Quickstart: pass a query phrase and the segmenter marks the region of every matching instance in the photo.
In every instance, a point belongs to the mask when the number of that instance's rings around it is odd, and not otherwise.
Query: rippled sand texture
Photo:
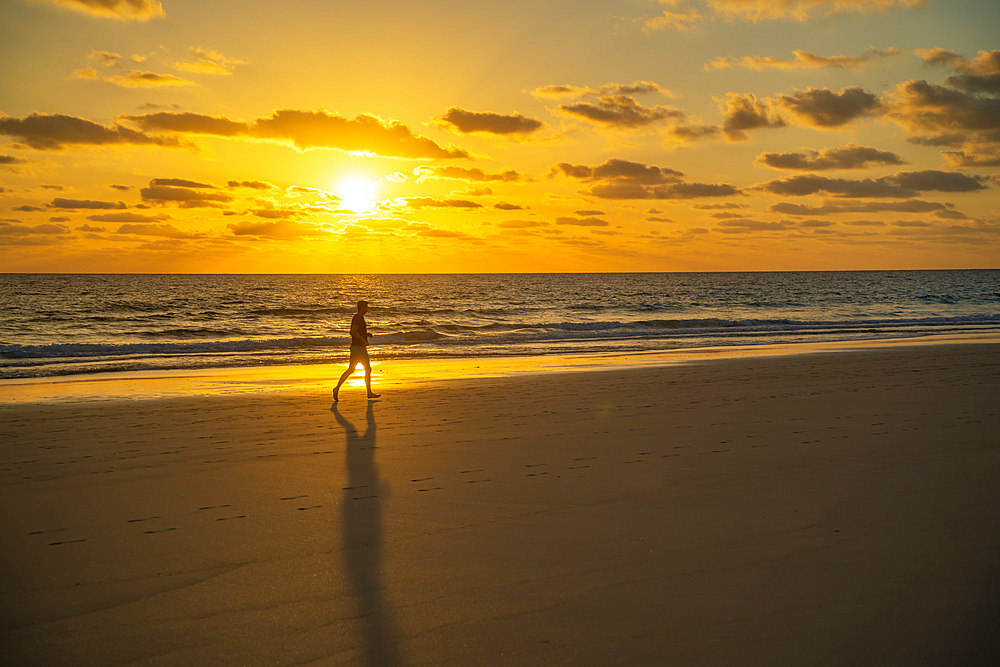
[[[377,402],[365,402],[362,388],[348,387],[334,410],[328,392],[39,405],[0,405],[0,524],[3,528],[0,654],[11,665],[481,665],[708,665],[987,664],[1000,646],[990,636],[1000,622],[1000,345],[935,346],[706,362],[669,367],[461,381],[392,390]]]

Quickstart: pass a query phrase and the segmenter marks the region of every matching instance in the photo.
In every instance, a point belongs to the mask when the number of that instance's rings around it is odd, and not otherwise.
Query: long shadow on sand
[[[377,426],[374,413],[374,401],[368,401],[366,413],[366,429],[361,435],[354,425],[341,414],[335,402],[331,409],[338,422],[344,428],[346,439],[346,464],[348,483],[342,500],[343,524],[344,562],[361,624],[365,664],[391,667],[400,664],[396,633],[392,619],[384,600],[384,585],[380,580],[383,556],[382,510],[378,470],[375,460]]]

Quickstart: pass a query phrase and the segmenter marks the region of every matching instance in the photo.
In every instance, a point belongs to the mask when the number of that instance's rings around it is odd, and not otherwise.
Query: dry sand
[[[992,636],[1000,621],[1000,344],[905,347],[797,356],[706,361],[660,368],[565,373],[396,386],[378,402],[365,402],[362,387],[346,387],[335,410],[327,389],[152,400],[0,404],[0,520],[3,527],[0,657],[8,665],[992,665],[1000,645]]]

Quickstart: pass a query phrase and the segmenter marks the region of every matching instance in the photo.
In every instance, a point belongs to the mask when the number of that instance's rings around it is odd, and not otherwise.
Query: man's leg
[[[335,402],[339,400],[339,390],[341,386],[355,370],[357,365],[357,360],[351,360],[347,369],[342,375],[339,380],[336,387],[333,390],[333,396]]]
[[[369,358],[364,358],[361,362],[365,369],[365,379],[368,398],[378,398],[380,395],[373,393],[371,386],[371,366]]]

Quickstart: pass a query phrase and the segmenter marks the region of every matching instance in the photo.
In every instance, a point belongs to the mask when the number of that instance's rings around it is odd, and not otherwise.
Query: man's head
[[[365,314],[368,309],[368,302],[360,299],[357,303],[357,309],[360,314]]]

